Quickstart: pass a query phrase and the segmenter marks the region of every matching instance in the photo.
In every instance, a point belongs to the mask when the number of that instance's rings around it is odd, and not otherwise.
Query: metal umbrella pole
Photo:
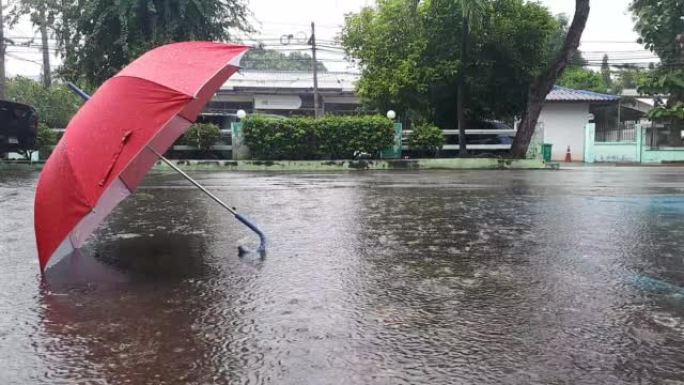
[[[227,210],[239,221],[248,227],[260,237],[260,245],[257,250],[262,256],[266,251],[266,238],[263,232],[252,222],[237,212],[235,208],[231,207],[225,203],[199,183],[161,154],[150,146],[145,147],[152,152],[163,162],[203,192],[210,198]],[[240,247],[241,253],[247,252],[245,248]]]
[[[260,229],[259,227],[237,212],[235,208],[231,207],[222,201],[216,196],[178,167],[156,150],[150,146],[146,146],[146,148],[156,155],[159,159],[183,177],[217,203],[234,215],[235,218],[257,234],[260,240],[260,244],[257,250],[262,257],[266,254],[266,247],[267,241],[265,235]],[[71,90],[86,101],[90,99],[90,96],[75,85],[69,81],[67,84]],[[246,248],[239,246],[240,255],[249,252]]]

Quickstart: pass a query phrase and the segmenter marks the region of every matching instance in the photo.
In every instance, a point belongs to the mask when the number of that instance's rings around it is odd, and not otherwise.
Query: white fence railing
[[[471,135],[499,135],[516,136],[516,130],[510,129],[470,129],[465,132],[466,136]],[[512,145],[510,144],[470,144],[466,143],[466,149],[471,150],[510,150]],[[408,150],[409,148],[407,143],[409,135],[412,133],[412,129],[403,131],[402,150]],[[443,135],[446,137],[459,135],[459,130],[442,130]],[[442,149],[445,150],[459,150],[459,144],[445,144]]]
[[[516,130],[500,129],[473,129],[471,130],[466,130],[466,135],[500,135],[515,136]],[[467,144],[466,147],[469,150],[511,150],[511,144]],[[228,144],[220,143],[212,146],[211,149],[217,151],[232,151],[232,145]],[[402,150],[409,150],[407,142],[412,130],[404,130],[402,133]],[[171,148],[175,151],[193,151],[197,149],[193,146],[183,145],[176,145]],[[446,137],[459,135],[459,130],[442,130],[443,135]],[[445,144],[442,149],[445,150],[459,150],[459,144]],[[222,139],[231,138],[231,130],[227,130],[221,129],[221,135]],[[65,129],[51,129],[59,133],[63,133]]]
[[[218,151],[232,151],[232,145],[223,143],[218,143],[212,146],[211,145],[211,150]],[[198,149],[194,146],[186,145],[175,145],[170,149],[176,151],[195,151]],[[222,139],[231,138],[231,130],[225,130],[220,130]],[[65,131],[64,127],[60,129],[50,129],[55,132],[63,134]]]

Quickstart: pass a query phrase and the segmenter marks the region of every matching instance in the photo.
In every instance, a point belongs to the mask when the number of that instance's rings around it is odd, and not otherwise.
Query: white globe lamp
[[[247,115],[246,111],[242,109],[241,109],[237,111],[237,116],[240,120],[244,119]]]
[[[388,119],[393,120],[396,118],[396,112],[393,110],[389,110],[386,115]]]

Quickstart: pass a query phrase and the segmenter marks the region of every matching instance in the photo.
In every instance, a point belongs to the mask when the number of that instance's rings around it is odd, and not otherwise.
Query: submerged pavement
[[[375,384],[609,384],[682,383],[684,360],[684,168],[585,168],[556,171],[365,172],[334,174],[194,173],[211,190],[260,224],[271,239],[267,259],[237,257],[237,245],[256,244],[256,238],[228,214],[173,174],[152,174],[138,193],[120,206],[82,252],[56,266],[41,283],[33,237],[32,202],[37,173],[1,170],[0,175],[0,384],[114,383]]]

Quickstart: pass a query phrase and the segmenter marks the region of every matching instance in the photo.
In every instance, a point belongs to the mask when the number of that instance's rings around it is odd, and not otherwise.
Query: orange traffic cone
[[[568,145],[565,157],[565,162],[572,162],[572,158],[570,145],[569,147]]]

